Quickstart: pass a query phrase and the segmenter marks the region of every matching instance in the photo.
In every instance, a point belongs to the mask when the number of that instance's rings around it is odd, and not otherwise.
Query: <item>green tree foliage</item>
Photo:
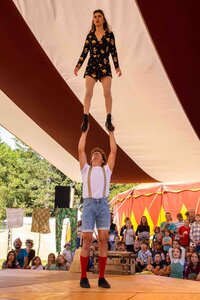
[[[132,188],[137,185],[139,184],[136,183],[132,183],[128,184],[111,184],[110,189],[110,194],[109,199],[110,201],[118,194],[128,190]]]
[[[30,148],[17,139],[15,139],[16,146],[15,150],[11,148],[0,139],[0,220],[4,219],[6,215],[5,208],[25,208],[25,216],[31,216],[33,207],[49,207],[53,210],[54,206],[55,190],[55,185],[68,185],[72,184],[71,180],[47,161]],[[135,184],[112,184],[111,189],[110,200],[117,194],[128,189],[132,188]],[[74,183],[75,187],[74,207],[80,207],[80,203],[82,191],[82,183]]]
[[[23,144],[18,140],[16,138],[16,147],[14,150],[0,140],[0,219],[5,218],[5,207],[16,208],[24,208],[26,216],[31,215],[32,209],[34,207],[42,207],[46,206],[53,209],[54,205],[55,189],[55,185],[67,185],[71,184],[71,180],[31,149]],[[78,196],[76,195],[76,200],[75,205],[77,205]],[[81,195],[78,190],[78,195]]]

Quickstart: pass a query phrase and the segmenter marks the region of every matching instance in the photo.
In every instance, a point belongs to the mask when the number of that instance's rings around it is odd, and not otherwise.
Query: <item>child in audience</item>
[[[180,241],[178,240],[173,240],[172,245],[172,247],[173,249],[178,248],[180,249],[181,245],[180,247]],[[170,247],[170,249],[171,249],[171,248]],[[185,252],[185,251],[184,250],[184,252]]]
[[[90,249],[89,258],[87,271],[93,271],[94,267],[94,254],[95,252],[93,248],[91,246]]]
[[[164,263],[165,261],[165,266],[159,271],[159,275],[162,276],[169,276],[171,272],[170,264],[171,264],[169,253],[167,251],[166,256]]]
[[[157,242],[158,242],[162,245],[163,234],[160,232],[158,233],[157,233],[155,238]]]
[[[118,250],[116,248],[118,243],[120,240],[120,238],[118,234],[117,236],[115,236],[114,242],[115,242],[114,246],[114,250]]]
[[[20,269],[19,263],[18,262],[16,258],[16,254],[15,251],[11,250],[13,251],[9,251],[7,255],[7,259],[3,262],[2,267],[2,269],[8,269],[6,268],[13,269]]]
[[[64,246],[65,250],[64,248],[62,255],[63,254],[68,263],[71,264],[73,259],[73,258],[70,248],[71,245],[70,242],[66,242]]]
[[[152,242],[156,241],[156,234],[159,233],[160,233],[160,227],[158,226],[157,225],[154,229],[154,233],[153,237]]]
[[[191,257],[191,261],[185,268],[185,278],[188,279],[192,280],[196,280],[197,276],[200,272],[200,262],[199,257],[197,252],[193,252],[195,253],[192,253]]]
[[[196,252],[196,245],[194,243],[190,243],[190,244],[187,251],[186,252],[186,260],[187,264],[191,262],[191,258],[192,254]]]
[[[141,249],[138,253],[138,256],[136,260],[136,271],[138,272],[142,272],[140,271],[145,270],[148,264],[151,264],[152,260],[152,254],[148,249],[147,243],[144,241],[142,241],[140,245]]]
[[[153,261],[153,263],[148,265],[147,266],[147,270],[148,270],[155,274],[156,275],[160,275],[160,271],[164,270],[163,269],[166,265],[165,266],[165,261],[163,260],[162,259],[160,254],[158,253],[154,256]]]
[[[152,257],[154,257],[157,253],[161,255],[162,260],[166,259],[165,258],[165,255],[163,251],[162,252],[162,247],[161,243],[160,243],[156,241],[154,241],[152,245]]]
[[[135,254],[137,259],[138,256],[138,253],[141,249],[140,245],[140,241],[139,240],[135,240],[133,246],[133,251]]]
[[[163,249],[165,254],[166,254],[171,247],[172,245],[172,238],[170,236],[170,230],[166,229],[164,232],[164,236],[162,240]]]
[[[124,239],[123,239],[126,245],[127,252],[128,251],[133,252],[133,243],[136,236],[135,233],[134,229],[132,228],[132,224],[130,220],[129,219],[126,223],[126,229],[124,231]]]
[[[65,257],[63,256],[65,255],[59,254],[57,257],[55,262],[58,269],[58,270],[67,271],[68,271],[70,267],[70,263],[68,262],[67,261]]]
[[[31,270],[43,270],[43,268],[41,260],[39,256],[35,256],[32,260],[32,263]]]
[[[58,268],[55,262],[56,260],[55,255],[54,253],[50,253],[48,256],[48,262],[45,267],[45,270],[58,270]]]
[[[183,278],[183,274],[185,261],[185,249],[182,247],[174,247],[176,248],[171,248],[170,247],[169,252],[171,262],[170,269],[171,267],[170,277],[177,278]]]
[[[126,251],[126,246],[124,242],[123,241],[119,241],[116,246],[116,250],[119,251]]]

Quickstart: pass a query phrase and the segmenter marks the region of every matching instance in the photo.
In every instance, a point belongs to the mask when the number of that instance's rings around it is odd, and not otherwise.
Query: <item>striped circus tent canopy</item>
[[[78,77],[74,76],[73,71],[82,50],[85,38],[90,28],[93,11],[99,8],[103,10],[115,35],[120,64],[123,76],[118,78],[113,70],[112,92],[113,98],[113,113],[118,149],[117,161],[112,180],[119,183],[169,181],[199,181],[200,173],[200,128],[198,104],[199,100],[200,68],[199,1],[175,0],[177,1],[143,0],[38,0],[0,0],[0,124],[36,151],[73,180],[77,181],[81,180],[77,153],[77,146],[80,133],[80,125],[82,117],[84,93],[85,89],[83,75],[86,63],[82,67]],[[101,86],[99,82],[95,87],[91,110],[91,125],[86,149],[88,153],[95,145],[109,151],[108,136],[104,126],[105,110]]]
[[[185,219],[185,213],[190,209],[195,209],[196,213],[200,213],[200,182],[186,183],[174,183],[167,182],[165,183],[148,183],[140,184],[134,188],[124,192],[117,195],[112,199],[111,203],[118,228],[124,225],[124,221],[126,217],[129,217],[135,229],[140,223],[142,215],[146,216],[152,233],[155,226],[160,226],[161,222],[165,221],[165,213],[170,212],[172,216],[173,221],[177,220],[177,213],[181,212]]]

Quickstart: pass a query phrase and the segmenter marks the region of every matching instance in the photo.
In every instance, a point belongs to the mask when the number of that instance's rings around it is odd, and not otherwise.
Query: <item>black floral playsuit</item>
[[[90,57],[84,74],[84,78],[87,75],[97,80],[99,80],[104,76],[110,76],[112,77],[111,69],[109,60],[109,56],[111,53],[115,69],[119,68],[119,64],[118,59],[115,43],[115,40],[113,32],[111,32],[105,31],[105,32],[101,40],[99,42],[94,32],[91,32],[87,35],[84,47],[78,62],[76,66],[80,69],[83,63],[86,58],[89,51],[90,51]]]

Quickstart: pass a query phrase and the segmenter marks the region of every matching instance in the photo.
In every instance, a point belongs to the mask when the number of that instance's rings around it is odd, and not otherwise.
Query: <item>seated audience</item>
[[[31,270],[43,270],[43,268],[41,260],[39,256],[35,256],[32,260],[32,263]]]
[[[170,277],[177,278],[183,278],[183,274],[185,262],[185,249],[182,247],[176,247],[174,248],[170,248],[169,251],[170,260],[171,262],[170,267],[171,271],[170,273]]]
[[[164,270],[164,266],[165,268],[166,266],[164,259],[163,261],[160,254],[158,253],[154,256],[153,261],[154,262],[148,265],[147,266],[147,270],[148,270],[155,274],[156,275],[160,275],[160,271],[162,274]]]
[[[137,259],[138,256],[138,253],[141,249],[140,245],[140,241],[139,240],[135,240],[133,246],[133,251],[135,254]]]
[[[192,254],[191,258],[191,262],[187,265],[186,264],[185,271],[185,278],[188,279],[192,280],[196,280],[196,279],[198,275],[199,273],[200,275],[200,262],[199,257],[197,252],[196,252]]]
[[[93,271],[94,267],[94,252],[95,252],[93,248],[90,248],[89,258],[87,271]]]
[[[92,241],[92,246],[90,247],[92,247],[94,251],[98,251],[98,239],[97,241],[96,239]]]
[[[73,257],[70,249],[71,245],[70,242],[66,242],[64,246],[65,249],[64,249],[62,253],[69,264],[71,264],[73,259]]]
[[[48,261],[45,267],[45,270],[58,270],[58,268],[56,264],[56,260],[55,255],[54,253],[50,253],[48,256]]]
[[[118,231],[117,227],[115,223],[113,223],[113,213],[110,213],[110,225],[109,236],[108,240],[110,245],[109,248],[109,250],[114,251],[115,245],[115,237],[118,236]]]
[[[3,262],[2,267],[2,269],[20,269],[19,263],[18,262],[16,258],[16,254],[15,251],[11,250],[12,251],[9,251],[7,255],[7,259]]]
[[[68,271],[70,267],[70,263],[68,262],[67,261],[65,257],[63,256],[65,255],[59,254],[57,257],[55,262],[58,270],[67,271]]]
[[[28,264],[26,268],[29,268],[27,267],[31,264],[30,263],[35,256],[35,251],[36,250],[32,249],[34,245],[33,240],[29,239],[28,238],[25,242],[26,246],[26,251],[28,254]]]
[[[15,249],[14,251],[15,251],[16,256],[18,263],[19,261],[20,268],[22,268],[26,269],[26,268],[28,264],[28,254],[26,250],[27,249],[23,249],[21,248],[22,246],[22,240],[21,242],[20,238],[18,238],[14,240],[13,245]]]
[[[171,264],[169,253],[166,254],[165,262],[165,266],[160,270],[159,275],[162,276],[169,276],[171,272],[170,264]]]
[[[138,272],[142,272],[140,271],[145,270],[148,264],[151,264],[152,260],[152,253],[148,250],[148,246],[146,242],[144,241],[142,241],[140,245],[141,249],[138,253],[138,257],[136,259],[136,271]]]
[[[152,252],[151,250],[152,254],[152,258],[153,257],[157,254],[160,254],[163,261],[165,259],[165,255],[162,249],[162,244],[156,241],[154,241],[152,245]]]
[[[81,246],[82,242],[82,220],[79,220],[77,224],[77,232],[76,245],[76,249],[77,249]]]
[[[116,251],[126,251],[126,246],[124,242],[123,241],[119,241],[116,246]]]
[[[186,252],[186,260],[187,264],[191,262],[191,258],[192,254],[196,252],[196,245],[194,243],[190,243],[190,244]]]
[[[119,241],[120,241],[120,237],[118,235],[116,236],[115,237],[115,241],[114,250],[116,250],[116,247]]]
[[[178,240],[173,240],[172,245],[173,250],[175,248],[179,248],[180,250],[181,244],[180,246],[180,241]]]

